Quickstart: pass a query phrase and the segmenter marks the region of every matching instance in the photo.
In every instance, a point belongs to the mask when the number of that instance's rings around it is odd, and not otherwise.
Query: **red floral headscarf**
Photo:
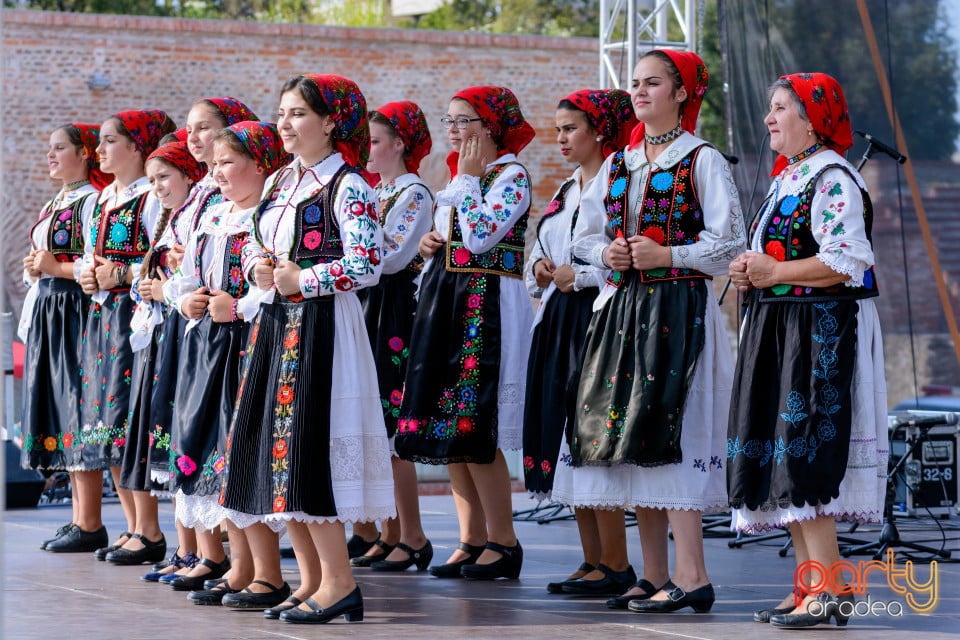
[[[99,134],[100,126],[95,124],[81,123],[71,123],[72,127],[76,128],[80,135],[82,148],[87,155],[87,160],[89,171],[88,177],[91,183],[97,190],[101,190],[111,183],[114,179],[113,175],[102,171],[99,167],[99,157],[96,151],[99,144]]]
[[[205,98],[200,102],[206,102],[212,104],[221,114],[229,126],[244,121],[255,121],[259,120],[252,110],[247,107],[244,103],[232,97],[228,97]]]
[[[682,128],[691,134],[695,133],[696,126],[703,98],[708,86],[709,74],[703,61],[697,54],[692,52],[663,49],[655,50],[669,57],[679,72],[683,86],[686,90],[688,97],[681,107],[680,122]],[[629,146],[633,147],[642,142],[645,129],[644,123],[640,122],[634,129],[631,136]]]
[[[629,94],[625,91],[618,89],[600,90],[584,89],[573,93],[563,98],[585,114],[590,126],[602,135],[602,152],[605,157],[625,146],[629,140],[632,130],[638,123],[634,113]]]
[[[853,145],[852,129],[847,105],[842,88],[838,81],[831,76],[823,73],[797,73],[779,77],[787,81],[803,105],[810,123],[824,145],[842,155]],[[780,154],[775,161],[771,175],[778,175],[787,165],[787,158]]]
[[[182,142],[187,142],[188,136],[186,128],[180,128],[176,130],[171,134],[175,137],[177,141]]]
[[[535,136],[535,129],[524,119],[518,100],[509,88],[496,86],[479,86],[465,89],[456,93],[451,99],[461,99],[468,103],[483,120],[483,124],[490,129],[494,140],[500,150],[499,156],[509,153],[518,154]],[[452,151],[446,159],[452,177],[456,175],[459,156],[458,151]]]
[[[370,142],[367,106],[365,98],[356,83],[342,76],[331,74],[304,74],[304,78],[308,79],[316,85],[335,125],[332,135],[333,148],[342,155],[346,163],[355,167],[365,167],[369,156]]]
[[[266,175],[270,175],[293,160],[293,156],[285,151],[275,123],[255,121],[241,121],[226,128],[234,133],[253,159]]]
[[[190,154],[186,143],[179,141],[163,144],[150,154],[147,160],[156,159],[162,160],[176,168],[186,175],[191,182],[196,183],[202,179],[206,172],[205,167],[196,161],[196,159]]]
[[[157,148],[160,140],[163,136],[176,130],[176,125],[163,110],[129,110],[117,113],[113,115],[123,126],[129,134],[140,153],[146,158]]]
[[[417,174],[422,159],[430,153],[432,146],[432,142],[426,118],[418,105],[410,101],[399,101],[385,104],[374,111],[389,120],[392,127],[404,145],[405,149],[404,163],[408,172]]]

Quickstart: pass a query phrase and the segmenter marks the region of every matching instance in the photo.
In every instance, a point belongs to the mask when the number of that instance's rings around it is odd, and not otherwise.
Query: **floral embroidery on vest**
[[[523,278],[523,256],[526,230],[529,214],[525,213],[520,217],[502,240],[487,252],[475,255],[464,246],[462,232],[457,221],[457,210],[451,206],[446,259],[446,267],[449,272],[486,273],[517,278]],[[504,189],[504,201],[509,205],[520,205],[523,195],[519,188],[526,188],[528,184],[525,171],[521,171],[516,177],[514,186],[509,186]],[[486,195],[494,182],[504,169],[514,163],[498,164],[480,179],[481,195]],[[479,212],[482,206],[468,197],[459,207],[471,219],[471,212]]]
[[[146,230],[142,224],[141,214],[147,198],[147,193],[143,193],[109,211],[104,211],[103,202],[98,202],[93,214],[92,225],[92,237],[96,254],[122,264],[131,264],[143,256],[151,245]]]

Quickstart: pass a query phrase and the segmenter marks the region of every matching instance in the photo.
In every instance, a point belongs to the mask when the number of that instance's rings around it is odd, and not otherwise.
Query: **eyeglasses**
[[[451,125],[455,125],[457,129],[461,130],[466,129],[471,122],[481,121],[483,119],[479,117],[473,118],[459,117],[455,119],[448,117],[444,117],[440,119],[441,124],[444,129],[449,129]]]

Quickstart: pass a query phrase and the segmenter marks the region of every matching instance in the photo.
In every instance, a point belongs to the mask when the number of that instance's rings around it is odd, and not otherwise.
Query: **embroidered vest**
[[[640,207],[637,234],[647,236],[663,246],[680,246],[694,244],[705,227],[701,204],[697,196],[693,178],[695,160],[704,145],[700,145],[671,167],[651,171],[646,184]],[[620,150],[613,156],[608,177],[608,189],[604,200],[608,223],[615,235],[622,237],[626,232],[625,225],[628,206],[630,172],[625,163],[624,151]],[[644,283],[685,279],[711,279],[710,275],[691,269],[670,267],[640,271],[640,280]],[[619,288],[624,273],[612,271],[606,282]]]
[[[811,205],[820,177],[829,169],[838,168],[852,176],[848,168],[839,164],[831,164],[823,167],[810,179],[800,196],[787,196],[775,205],[779,209],[767,225],[763,233],[763,245],[766,253],[784,261],[797,260],[816,256],[820,249],[813,235],[811,225]],[[805,287],[783,284],[760,290],[760,300],[765,302],[774,301],[795,301],[816,302],[842,299],[846,300],[861,299],[879,296],[878,285],[873,266],[864,273],[863,286],[851,287],[841,283],[828,287]],[[864,218],[866,237],[872,243],[872,203],[867,192],[860,188],[864,206]],[[829,222],[834,217],[832,213],[824,212],[825,221]]]
[[[526,227],[529,217],[529,209],[520,217],[502,240],[491,249],[481,254],[474,254],[464,246],[462,233],[456,218],[456,209],[451,206],[446,258],[446,269],[451,272],[486,273],[522,279]],[[487,194],[493,183],[506,167],[516,163],[498,164],[481,178],[480,183],[482,196]],[[527,175],[524,169],[520,176]]]
[[[109,211],[104,211],[103,202],[98,202],[93,214],[93,238],[96,254],[109,259],[114,262],[128,265],[137,261],[146,253],[150,246],[150,241],[143,224],[141,216],[148,194],[145,192]]]
[[[228,293],[234,298],[241,298],[249,291],[249,285],[243,273],[242,262],[242,251],[249,239],[249,233],[243,232],[228,236],[223,263],[223,270],[218,281],[218,288]],[[204,244],[211,238],[206,234],[201,234],[198,239],[195,260],[195,273],[201,276],[201,287],[205,284],[202,280],[203,269],[202,258]]]
[[[380,226],[385,229],[385,223],[389,212],[396,203],[402,193],[403,193],[409,188],[416,185],[427,187],[422,183],[415,182],[408,185],[402,189],[397,191],[387,199],[380,202],[379,217]],[[416,274],[422,271],[425,261],[418,253],[414,257],[405,267],[406,270]]]
[[[339,223],[335,210],[335,199],[341,180],[349,173],[357,173],[357,170],[344,163],[327,183],[317,193],[298,204],[296,208],[294,240],[289,259],[304,269],[319,264],[329,263],[344,257],[343,242],[340,233]]]
[[[82,220],[82,211],[89,197],[98,197],[98,193],[93,192],[74,201],[64,209],[49,214],[51,218],[47,234],[47,246],[58,262],[74,262],[83,256],[84,250]],[[34,228],[47,217],[42,215],[39,220],[34,224]]]

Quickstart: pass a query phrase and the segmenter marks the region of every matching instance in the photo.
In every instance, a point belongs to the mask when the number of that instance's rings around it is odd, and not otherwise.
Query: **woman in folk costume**
[[[572,241],[579,216],[581,195],[594,181],[605,158],[626,145],[636,121],[628,92],[620,90],[594,90],[584,89],[570,94],[558,103],[555,118],[559,150],[567,162],[577,165],[573,175],[563,182],[541,218],[536,230],[536,238],[525,268],[525,281],[530,295],[540,301],[534,322],[532,345],[527,369],[526,400],[524,411],[524,479],[527,490],[538,500],[549,499],[554,489],[554,476],[579,377],[579,358],[595,299],[607,276],[607,270],[578,262],[572,256]],[[582,565],[564,581],[547,583],[547,592],[556,593],[576,589],[581,578],[600,564],[602,555],[596,515],[591,508],[576,508],[576,515],[584,556]],[[629,584],[614,595],[618,595],[635,581],[635,576]],[[622,522],[623,515],[620,509],[617,513]]]
[[[161,138],[175,129],[175,125],[162,110],[119,112],[102,123],[97,151],[103,168],[114,174],[115,179],[100,195],[91,222],[80,281],[84,291],[92,296],[84,331],[81,452],[81,463],[86,471],[98,472],[107,467],[111,469],[128,525],[115,544],[97,549],[96,558],[103,560],[109,552],[124,546],[130,551],[149,548],[149,558],[161,559],[165,551],[165,539],[147,539],[138,529],[133,494],[119,486],[119,474],[126,434],[134,355],[129,340],[134,303],[130,295],[130,286],[149,247],[160,211],[160,203],[151,194],[144,167],[146,159],[158,145]]]
[[[231,566],[231,561],[225,557],[219,527],[226,514],[218,503],[227,434],[239,384],[241,354],[246,344],[247,330],[238,309],[239,300],[250,289],[242,270],[243,251],[249,241],[253,211],[260,200],[266,178],[291,159],[284,151],[274,124],[246,120],[221,130],[213,139],[212,174],[225,200],[209,209],[186,244],[183,259],[173,278],[164,285],[167,300],[186,320],[178,367],[175,418],[168,446],[171,472],[170,490],[175,493],[177,521],[197,532],[201,559],[197,566],[170,581],[174,590],[193,591],[202,589],[206,580],[220,579]],[[230,531],[232,557],[240,559],[239,574],[253,567],[245,537],[235,529]]]
[[[835,522],[880,522],[883,513],[889,445],[882,337],[874,299],[878,294],[871,237],[872,207],[863,179],[842,156],[852,145],[852,128],[843,91],[836,79],[820,72],[784,75],[770,88],[767,124],[771,148],[778,152],[771,187],[753,230],[749,250],[730,265],[731,278],[750,303],[742,330],[729,424],[727,474],[734,529],[753,533],[777,527],[789,528],[799,570],[806,561],[832,568],[840,559]],[[776,606],[755,612],[754,620],[786,628],[812,627],[834,618],[838,626],[846,625],[855,595],[837,579],[825,581],[821,572],[798,573],[793,592]]]
[[[286,525],[300,568],[301,587],[278,617],[291,623],[323,623],[342,615],[355,622],[363,619],[363,599],[350,571],[343,523],[385,519],[395,514],[389,450],[379,398],[374,362],[356,289],[374,285],[380,276],[382,232],[377,218],[376,194],[359,174],[370,148],[366,101],[355,83],[339,75],[309,75],[292,77],[281,89],[278,126],[285,150],[298,157],[269,179],[253,221],[254,241],[248,245],[247,273],[255,287],[239,310],[252,324],[234,420],[227,446],[227,471],[220,504],[233,511],[231,520],[247,532],[258,576],[244,593],[224,595],[223,604],[280,604],[290,592],[281,579],[276,531]]]
[[[572,473],[572,504],[607,509],[636,507],[643,559],[643,580],[609,605],[641,612],[669,612],[690,606],[697,612],[709,611],[715,599],[703,558],[701,512],[725,506],[724,470],[725,427],[733,365],[731,350],[710,279],[726,272],[729,262],[745,247],[744,232],[737,191],[727,162],[717,150],[693,135],[707,80],[707,71],[698,55],[688,52],[654,50],[642,56],[633,73],[631,97],[639,123],[627,148],[611,156],[581,200],[581,223],[574,242],[574,256],[594,265],[611,269],[609,281],[597,300],[586,342],[570,442],[571,463],[558,473]],[[597,517],[602,536],[611,541],[616,563],[586,575],[582,580],[621,583],[630,570],[624,541],[613,543],[623,521]],[[675,539],[675,567],[668,571],[667,522]]]
[[[395,437],[409,350],[409,346],[416,305],[416,279],[424,264],[417,251],[420,238],[432,229],[433,195],[418,175],[420,162],[430,151],[432,143],[425,116],[415,102],[403,101],[387,103],[370,113],[371,149],[367,170],[379,176],[378,192],[380,221],[384,231],[383,256],[383,272],[378,285],[360,291],[367,328],[377,365],[380,399],[389,438]],[[420,516],[416,471],[413,463],[393,456],[392,461],[398,517],[384,522],[382,535],[363,556],[351,558],[351,566],[369,566],[376,571],[402,571],[415,564],[419,572],[425,570],[432,559],[433,550],[423,531]]]
[[[423,275],[411,342],[407,375],[395,444],[401,459],[448,465],[458,516],[461,542],[444,563],[430,568],[434,577],[518,578],[522,563],[522,550],[513,528],[509,473],[501,450],[521,448],[523,401],[532,312],[522,279],[524,240],[531,194],[528,172],[515,157],[536,134],[525,120],[515,95],[505,87],[486,86],[467,88],[455,94],[442,121],[453,149],[447,159],[453,179],[436,197],[435,229],[420,240],[420,254],[430,260]]]
[[[185,143],[175,141],[160,145],[147,159],[145,170],[154,195],[162,207],[150,248],[143,259],[130,293],[138,300],[131,323],[131,345],[135,354],[127,433],[121,468],[119,487],[132,492],[139,532],[149,540],[161,537],[157,497],[159,493],[167,493],[168,474],[151,474],[148,457],[155,437],[168,431],[173,415],[172,391],[177,379],[167,371],[171,366],[175,367],[176,359],[165,357],[167,353],[176,353],[178,338],[175,323],[162,323],[163,304],[154,300],[154,293],[162,296],[158,275],[166,266],[162,251],[156,251],[157,240],[164,236],[174,215],[184,206],[194,186],[203,174],[203,169],[188,152]],[[132,551],[122,547],[108,554],[107,560],[115,564],[139,565],[146,560],[159,561],[146,546]]]
[[[73,511],[71,521],[58,529],[54,537],[41,543],[42,550],[54,542],[51,551],[87,551],[106,544],[97,500],[91,494],[102,491],[102,481],[91,485],[91,477],[78,473],[78,450],[80,431],[80,369],[82,324],[87,311],[88,300],[75,280],[84,250],[84,234],[89,228],[99,191],[113,178],[100,170],[96,152],[99,126],[74,122],[52,131],[46,158],[50,177],[62,184],[55,197],[45,204],[30,232],[31,252],[23,259],[24,281],[29,288],[24,303],[18,334],[27,345],[24,370],[22,430],[24,468],[70,471]]]

